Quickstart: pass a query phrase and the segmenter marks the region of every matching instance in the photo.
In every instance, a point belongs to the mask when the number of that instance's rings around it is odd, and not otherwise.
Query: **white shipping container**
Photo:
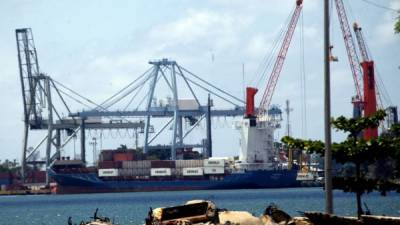
[[[171,168],[151,168],[151,176],[171,176]]]
[[[225,160],[223,159],[205,159],[204,162],[204,167],[224,167],[225,165]]]
[[[108,177],[119,176],[119,169],[99,169],[98,171],[99,177]]]
[[[224,172],[224,167],[204,167],[204,174],[224,174],[225,170]]]
[[[202,176],[203,174],[203,168],[199,167],[201,168],[183,168],[183,176]]]

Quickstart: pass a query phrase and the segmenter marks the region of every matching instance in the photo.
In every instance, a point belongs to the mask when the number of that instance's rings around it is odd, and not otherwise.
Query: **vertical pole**
[[[20,76],[21,87],[22,93],[23,102],[24,110],[24,127],[22,152],[21,163],[21,175],[22,183],[25,183],[25,177],[26,157],[27,148],[29,129],[29,116],[27,106],[27,100],[25,90],[24,78],[24,74],[22,66],[23,62],[22,61],[22,57],[21,52],[22,52],[20,44],[19,32],[20,31],[16,30],[16,39],[18,54],[18,61]]]
[[[179,116],[178,119],[178,138],[179,142],[178,140],[179,145],[181,145],[182,147],[183,143],[183,120],[182,116]]]
[[[287,121],[287,136],[291,136],[290,131],[290,113],[291,109],[290,108],[290,104],[289,100],[286,100],[286,105]]]
[[[333,213],[332,185],[331,162],[332,164],[331,139],[331,126],[330,121],[331,117],[330,112],[330,68],[329,55],[330,37],[329,30],[330,32],[329,15],[329,0],[324,0],[324,111],[325,145],[325,206],[325,212],[329,214]]]
[[[154,93],[154,91],[157,81],[157,77],[158,75],[159,65],[155,63],[154,68],[153,80],[150,87],[150,93],[148,97],[147,107],[146,109],[148,114],[146,119],[145,128],[145,136],[143,152],[145,155],[148,151],[148,143],[150,124],[150,120],[151,116],[149,112],[150,112],[150,109]]]
[[[171,74],[172,84],[173,92],[174,98],[173,96],[174,102],[174,114],[173,129],[173,133],[171,149],[171,159],[174,160],[176,159],[176,143],[178,126],[179,112],[178,98],[177,89],[176,79],[175,68],[175,63],[173,62],[171,66],[172,69]]]
[[[61,154],[61,148],[60,150],[61,142],[61,134],[60,129],[56,129],[56,147],[57,159],[60,160]]]
[[[288,100],[286,100],[286,109],[285,109],[287,117],[287,125],[286,130],[287,128],[287,136],[291,136],[290,129],[290,114],[291,110],[290,105],[290,101]],[[293,149],[288,147],[287,152],[288,150],[288,169],[291,170],[293,166]]]
[[[52,109],[53,107],[51,97],[50,84],[49,77],[45,77],[45,85],[47,101],[48,111],[48,134],[47,138],[46,155],[46,183],[48,186],[50,178],[49,177],[49,172],[48,174],[50,167],[51,153],[53,126],[53,118]]]
[[[212,157],[212,143],[211,126],[211,104],[210,93],[209,95],[208,93],[207,115],[206,113],[207,119],[206,123],[207,137],[207,156],[208,158]]]
[[[80,136],[81,134],[80,139],[80,144],[81,150],[80,155],[81,153],[81,159],[83,163],[86,163],[86,159],[85,155],[86,157],[85,142],[85,118],[82,118],[81,123]]]
[[[29,127],[29,123],[27,120],[24,125],[24,129],[23,144],[22,154],[21,163],[21,180],[23,184],[25,183],[25,179],[26,163],[26,159],[27,147],[28,139]]]

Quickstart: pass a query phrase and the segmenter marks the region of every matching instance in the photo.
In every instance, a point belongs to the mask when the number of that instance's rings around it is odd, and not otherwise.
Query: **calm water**
[[[273,202],[292,215],[298,215],[298,211],[312,210],[317,211],[324,211],[324,194],[321,188],[293,188],[291,189],[236,190],[202,191],[168,192],[132,193],[93,194],[71,195],[27,196],[14,196],[0,197],[0,225],[8,225],[47,224],[58,225],[67,224],[67,217],[72,216],[74,222],[79,223],[80,220],[87,220],[92,215],[96,208],[99,208],[99,215],[111,217],[117,224],[142,224],[147,214],[149,207],[171,206],[184,203],[186,201],[196,199],[205,199],[214,201],[219,208],[226,208],[232,210],[246,210],[259,216],[269,203]],[[390,193],[385,198],[376,193],[371,193],[363,198],[373,213],[400,216],[400,193]],[[355,215],[355,197],[351,194],[334,191],[335,213],[343,215]]]

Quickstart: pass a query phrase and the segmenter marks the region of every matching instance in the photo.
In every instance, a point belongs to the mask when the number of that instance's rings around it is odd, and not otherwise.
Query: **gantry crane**
[[[353,27],[360,50],[363,61],[360,63],[357,53],[354,39],[353,39],[346,13],[344,5],[342,0],[335,0],[335,4],[346,49],[350,66],[351,69],[356,90],[356,96],[352,100],[354,107],[353,115],[355,118],[363,116],[369,116],[376,112],[376,97],[373,61],[370,60],[367,51],[365,43],[361,33],[361,29],[356,25]],[[376,138],[378,134],[377,128],[364,130],[364,139]]]

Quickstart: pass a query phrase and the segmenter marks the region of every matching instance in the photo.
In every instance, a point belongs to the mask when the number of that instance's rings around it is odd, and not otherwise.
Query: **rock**
[[[264,225],[277,225],[277,223],[273,221],[273,220],[270,216],[266,215],[262,215],[260,218],[262,221]]]
[[[227,224],[234,225],[238,224],[243,225],[265,225],[262,220],[261,218],[253,216],[253,215],[248,212],[244,211],[225,211],[219,213],[219,218],[220,224]]]
[[[291,220],[293,221],[295,225],[313,225],[310,220],[306,217],[295,217]]]
[[[272,204],[271,203],[264,211],[264,215],[267,215],[271,217],[274,222],[285,225],[292,219],[290,215],[283,211],[279,209],[276,205]]]

